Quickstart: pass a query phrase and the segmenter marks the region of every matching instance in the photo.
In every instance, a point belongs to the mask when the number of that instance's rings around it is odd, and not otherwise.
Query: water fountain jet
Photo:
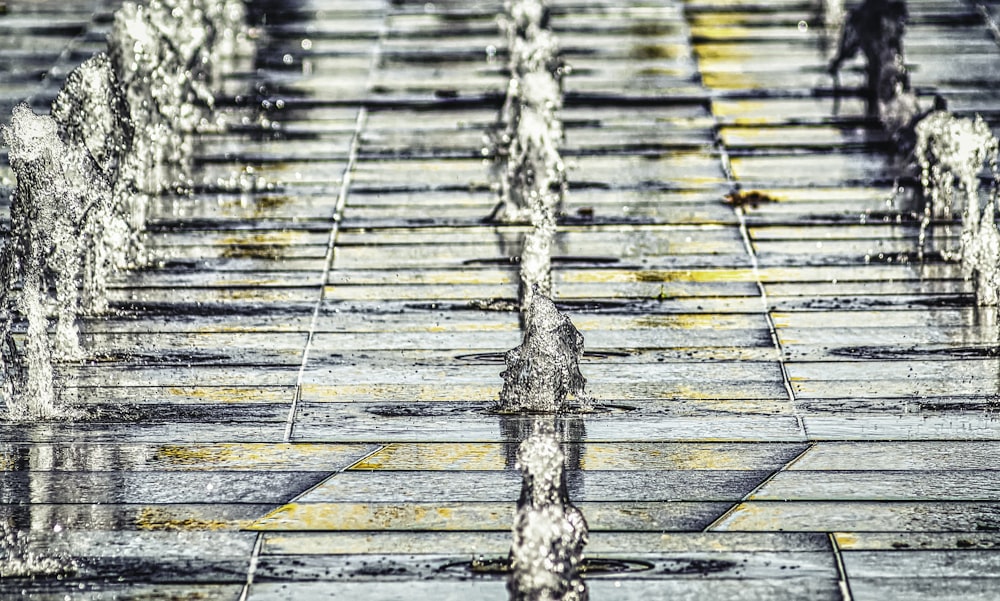
[[[13,381],[20,371],[8,366],[5,371],[8,413],[14,418],[59,416],[53,382],[52,360],[80,360],[84,355],[78,339],[77,318],[79,310],[79,282],[82,269],[81,224],[92,207],[110,194],[110,187],[99,166],[87,152],[78,152],[67,146],[59,137],[57,123],[49,116],[35,114],[23,103],[14,109],[11,125],[2,129],[3,136],[10,150],[10,160],[17,182],[11,205],[11,235],[3,250],[4,299],[2,337],[10,339],[14,312],[21,314],[27,322],[23,362],[23,389]],[[49,315],[53,306],[57,317],[54,336],[51,341],[48,334]]]
[[[525,311],[526,328],[520,345],[505,354],[504,384],[495,411],[503,413],[527,412],[536,413],[557,413],[569,410],[568,396],[572,394],[584,409],[589,409],[592,399],[585,392],[586,379],[580,372],[579,361],[583,354],[584,339],[567,316],[559,312],[550,299],[536,291]]]

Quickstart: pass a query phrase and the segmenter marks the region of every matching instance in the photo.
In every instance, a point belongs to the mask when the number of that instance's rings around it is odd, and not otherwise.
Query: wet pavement
[[[504,308],[517,297],[517,257],[526,227],[483,223],[497,201],[481,151],[506,87],[505,52],[495,21],[500,2],[307,1],[251,4],[257,53],[238,64],[219,97],[231,131],[198,136],[194,194],[158,198],[148,234],[154,265],[122,276],[112,285],[113,316],[83,324],[90,360],[58,369],[64,399],[89,413],[76,423],[0,424],[0,517],[16,530],[25,549],[68,565],[65,574],[0,580],[0,598],[169,599],[506,599],[503,576],[471,573],[458,563],[506,556],[520,480],[513,460],[532,418],[488,413],[501,388],[502,353],[520,343],[518,315]],[[838,98],[826,70],[831,42],[819,3],[576,1],[554,1],[552,23],[573,72],[566,78],[565,145],[570,187],[554,247],[554,298],[587,339],[582,369],[598,410],[560,418],[570,496],[589,521],[589,558],[634,560],[647,569],[587,576],[591,599],[995,599],[1000,588],[1000,419],[1000,328],[995,308],[979,308],[958,264],[916,259],[920,214],[913,184],[853,90],[865,77],[857,63],[844,69]],[[997,47],[984,16],[1000,13],[991,3],[911,1],[906,50],[913,84],[926,108],[939,93],[958,114],[1000,124]],[[23,97],[45,107],[69,68],[101,49],[115,2],[0,0],[0,106],[6,116]],[[955,247],[960,224],[934,224],[930,250]]]

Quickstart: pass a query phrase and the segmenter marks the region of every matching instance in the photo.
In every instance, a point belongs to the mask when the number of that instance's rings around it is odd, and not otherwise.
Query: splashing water
[[[586,408],[592,400],[585,393],[586,380],[580,372],[579,361],[583,353],[584,339],[567,316],[559,312],[550,299],[536,291],[525,311],[526,326],[521,345],[507,352],[505,356],[506,369],[503,373],[504,384],[495,410],[502,413],[521,412],[540,412],[553,413],[568,410],[567,396],[571,394]]]
[[[522,473],[522,489],[514,521],[512,547],[510,552],[511,576],[508,582],[508,590],[513,601],[585,601],[588,597],[587,588],[580,575],[580,568],[584,559],[583,550],[588,540],[588,527],[582,512],[570,502],[565,479],[564,457],[551,424],[538,422],[532,435],[522,442],[518,451],[517,466]]]
[[[916,154],[921,171],[921,182],[926,198],[919,242],[921,254],[926,244],[926,234],[933,218],[952,219],[956,200],[963,205],[962,220],[961,246],[958,253],[946,249],[942,253],[946,258],[953,259],[960,255],[965,278],[974,280],[978,305],[1000,305],[1000,234],[995,223],[995,203],[991,200],[984,209],[980,210],[980,186],[979,175],[985,163],[997,182],[1000,145],[987,124],[978,116],[974,120],[959,118],[945,111],[938,111],[930,114],[919,122],[916,128],[917,139]]]
[[[5,375],[12,379],[6,384],[8,413],[15,418],[57,416],[53,383],[52,359],[75,360],[83,357],[76,321],[79,301],[78,281],[81,270],[81,246],[78,234],[92,189],[103,184],[99,168],[88,155],[71,151],[58,136],[56,123],[51,117],[36,115],[24,103],[14,109],[11,125],[3,128],[3,137],[10,150],[10,160],[17,182],[11,205],[11,236],[3,253],[4,295],[3,336],[9,339],[14,310],[28,321],[22,370],[8,369]],[[57,320],[53,342],[47,334],[49,306],[56,305]],[[12,380],[18,372],[25,377],[23,389]],[[20,290],[14,288],[19,280]]]
[[[986,123],[979,116],[974,120],[959,118],[945,111],[938,111],[928,115],[917,124],[916,131],[917,140],[915,154],[921,171],[920,180],[926,197],[920,235],[920,246],[922,251],[926,241],[926,233],[932,219],[937,218],[952,219],[956,199],[964,205],[961,242],[963,249],[974,243],[974,239],[980,229],[981,214],[979,198],[979,174],[985,163],[989,163],[991,169],[995,174],[998,152],[998,143]]]
[[[8,524],[6,520],[0,520],[0,580],[10,578],[61,577],[72,574],[78,569],[74,561],[68,559],[43,556],[29,550],[26,542],[21,539],[16,530]]]
[[[94,56],[72,72],[52,106],[52,117],[35,115],[25,104],[15,109],[10,127],[2,128],[17,182],[11,205],[11,235],[0,253],[0,275],[4,284],[0,297],[0,391],[12,419],[65,417],[71,413],[56,407],[52,361],[83,359],[76,318],[81,311],[94,315],[107,310],[106,288],[109,272],[145,263],[142,241],[149,195],[183,186],[192,153],[191,132],[216,126],[205,117],[215,101],[208,84],[213,80],[213,60],[237,52],[238,44],[247,39],[242,24],[245,8],[240,0],[152,0],[147,8],[127,1],[116,13],[108,51]],[[12,332],[15,312],[28,321],[23,351],[19,354]],[[56,322],[51,340],[47,331],[54,307]]]
[[[128,225],[121,206],[131,191],[120,186],[119,170],[132,145],[133,129],[128,107],[110,59],[106,53],[99,53],[71,72],[52,106],[52,115],[58,123],[61,137],[70,151],[81,154],[89,154],[96,162],[106,181],[114,183],[119,189],[112,191],[110,183],[96,187],[82,223],[84,266],[81,310],[85,313],[93,315],[107,311],[107,284],[111,271],[124,266],[129,245]]]
[[[491,217],[507,222],[528,220],[537,221],[531,213],[541,210],[557,210],[562,202],[566,184],[565,167],[558,151],[558,144],[563,140],[563,128],[557,113],[562,106],[562,78],[567,69],[559,56],[558,42],[554,34],[546,28],[548,11],[543,2],[529,0],[507,2],[507,16],[500,21],[508,40],[510,78],[506,99],[499,118],[502,127],[495,139],[492,151],[486,151],[495,157],[494,170],[499,180],[500,200]]]

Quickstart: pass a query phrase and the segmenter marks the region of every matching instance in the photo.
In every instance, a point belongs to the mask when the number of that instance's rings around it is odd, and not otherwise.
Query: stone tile
[[[290,503],[272,511],[255,522],[251,529],[265,531],[311,531],[321,530],[349,531],[386,530],[419,531],[509,531],[515,505],[509,502],[399,503],[366,502],[362,503]],[[591,531],[634,531],[693,530],[702,529],[730,506],[726,503],[693,502],[658,503],[650,502],[606,503],[582,502],[577,505],[585,515]]]
[[[757,501],[739,504],[730,514],[713,526],[713,530],[752,531],[835,531],[856,532],[915,531],[938,532],[970,531],[996,528],[996,504],[976,502],[918,502],[780,501]]]
[[[717,470],[775,469],[787,463],[807,448],[802,445],[791,444],[731,443],[657,443],[616,441],[612,443],[583,443],[578,451],[581,470]],[[462,444],[449,443],[391,443],[352,467],[359,470],[410,470],[433,471],[492,470],[509,469],[511,445],[496,443]]]

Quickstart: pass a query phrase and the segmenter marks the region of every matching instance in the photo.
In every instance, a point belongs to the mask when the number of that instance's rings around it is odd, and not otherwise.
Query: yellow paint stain
[[[320,464],[331,461],[339,462],[353,455],[361,456],[370,447],[366,445],[318,443],[217,443],[202,445],[161,445],[154,453],[153,460],[167,466],[177,466],[185,469],[226,470],[258,470],[276,467],[300,467]]]
[[[757,32],[754,28],[730,26],[700,25],[695,24],[691,28],[691,36],[708,40],[728,40],[751,39],[756,37]]]
[[[297,244],[301,244],[304,240],[303,233],[283,230],[246,233],[236,234],[222,238],[219,243],[226,247],[221,253],[221,257],[228,258],[261,259],[277,260],[284,256],[284,250]]]
[[[135,518],[136,527],[140,530],[151,531],[208,531],[237,530],[249,527],[253,523],[245,520],[209,520],[187,515],[179,515],[170,510],[159,507],[143,507]]]
[[[0,471],[14,471],[16,463],[16,458],[14,454],[4,452],[6,453],[0,453]]]
[[[702,82],[706,87],[731,90],[736,89],[754,89],[759,88],[761,84],[760,80],[743,72],[725,72],[721,71],[713,72],[703,71],[702,76]]]
[[[838,547],[842,549],[849,549],[857,547],[859,541],[856,535],[852,533],[842,533],[838,532],[833,534],[833,535]]]
[[[187,388],[175,387],[168,388],[169,394],[177,396],[186,396],[213,403],[234,403],[288,401],[290,392],[286,391],[265,391],[260,389],[229,387],[204,387]]]
[[[501,470],[507,468],[503,445],[496,443],[392,443],[349,469],[354,470]]]
[[[780,522],[777,515],[769,515],[765,512],[764,505],[758,504],[741,502],[735,508],[723,521],[719,523],[715,530],[760,530],[775,531],[782,530]]]
[[[744,117],[749,114],[755,114],[767,109],[769,105],[759,101],[743,100],[721,101],[715,100],[712,104],[712,113],[718,117]]]
[[[641,76],[675,76],[681,73],[680,69],[661,67],[648,67],[639,70],[637,74]]]
[[[304,504],[290,503],[269,513],[246,528],[250,530],[266,531],[317,530],[344,531],[375,530],[442,530],[508,530],[515,505],[504,503],[477,503],[443,507],[436,504],[409,504],[319,503]]]

